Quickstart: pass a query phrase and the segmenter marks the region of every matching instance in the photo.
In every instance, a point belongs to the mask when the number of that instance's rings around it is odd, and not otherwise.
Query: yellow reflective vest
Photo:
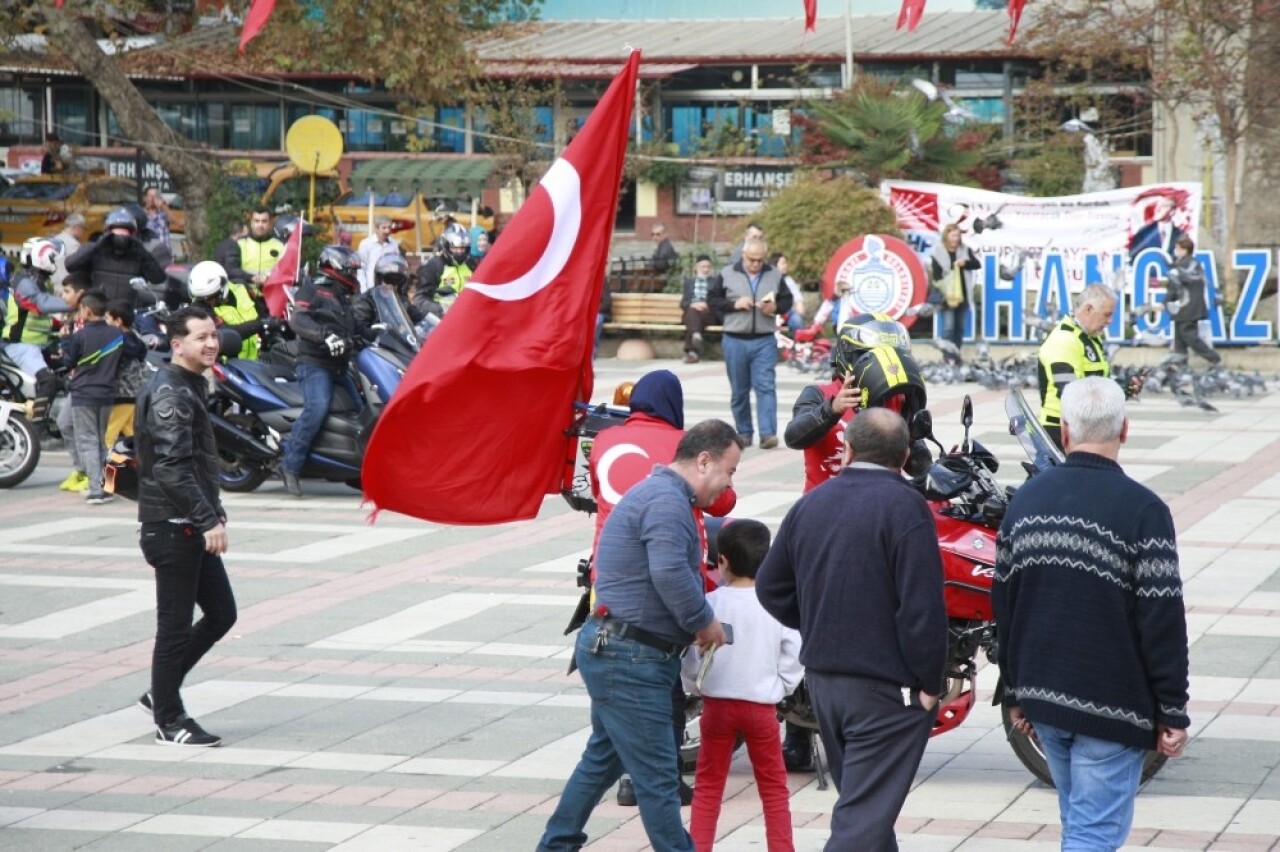
[[[232,282],[228,286],[228,293],[224,303],[212,309],[223,325],[234,326],[257,319],[259,315],[255,305],[245,285]],[[249,335],[244,338],[238,357],[244,359],[257,359],[259,352],[259,339],[257,335]]]
[[[1040,423],[1051,426],[1060,426],[1061,412],[1061,394],[1065,386],[1076,379],[1093,376],[1110,377],[1110,367],[1107,361],[1102,336],[1089,334],[1069,315],[1054,328],[1038,351],[1038,378],[1041,402]]]
[[[251,237],[244,237],[237,242],[240,252],[240,267],[251,276],[265,275],[272,270],[283,254],[285,247],[283,242],[273,237],[263,241],[256,240]]]

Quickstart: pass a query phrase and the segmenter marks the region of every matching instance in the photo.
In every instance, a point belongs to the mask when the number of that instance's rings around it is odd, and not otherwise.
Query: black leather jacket
[[[351,291],[343,284],[323,276],[298,289],[295,301],[295,309],[289,324],[299,339],[298,361],[327,367],[331,369],[346,367],[352,357],[359,333],[353,312]],[[348,347],[342,355],[332,355],[325,341],[329,335],[335,335],[347,341]]]
[[[140,277],[153,284],[165,284],[166,276],[164,269],[136,238],[131,238],[125,251],[118,251],[113,247],[109,233],[95,242],[85,243],[67,259],[65,264],[68,272],[82,272],[90,274],[93,287],[102,291],[109,301],[120,299],[125,300],[135,307],[139,304],[140,296],[129,283],[132,278]],[[141,296],[141,301],[146,304],[154,304],[155,296]]]
[[[174,364],[165,364],[137,398],[137,432],[135,441],[139,470],[138,520],[144,523],[186,518],[203,534],[225,520],[226,514],[220,500],[217,445],[205,402],[205,378]]]

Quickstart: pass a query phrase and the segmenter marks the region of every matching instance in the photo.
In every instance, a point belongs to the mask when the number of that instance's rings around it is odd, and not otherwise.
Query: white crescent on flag
[[[467,288],[501,301],[515,301],[524,299],[542,290],[558,276],[573,253],[581,225],[582,212],[579,174],[570,162],[562,158],[554,163],[538,185],[549,194],[553,210],[553,228],[546,249],[530,270],[512,281],[503,283],[478,283],[473,279],[467,283]]]
[[[602,498],[612,505],[616,505],[623,496],[612,485],[610,481],[610,474],[612,466],[617,460],[626,455],[636,454],[648,460],[649,455],[644,449],[635,444],[625,443],[611,447],[602,455],[597,468],[597,474]]]

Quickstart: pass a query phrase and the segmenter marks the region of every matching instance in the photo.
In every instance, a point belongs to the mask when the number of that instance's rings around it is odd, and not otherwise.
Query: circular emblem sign
[[[910,327],[916,319],[916,315],[906,313],[909,308],[924,302],[927,294],[927,274],[923,263],[909,245],[900,239],[885,235],[868,235],[855,238],[842,245],[832,256],[825,269],[822,280],[824,299],[841,298],[839,321],[859,313],[884,313]]]

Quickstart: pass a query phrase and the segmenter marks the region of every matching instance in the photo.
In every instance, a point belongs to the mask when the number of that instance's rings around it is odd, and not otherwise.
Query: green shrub
[[[860,235],[876,233],[900,236],[894,213],[881,199],[878,192],[868,188],[852,177],[842,176],[824,179],[816,175],[807,175],[788,186],[767,201],[756,218],[764,228],[770,251],[782,252],[789,259],[791,275],[804,286],[820,281],[828,260],[842,244]]]

